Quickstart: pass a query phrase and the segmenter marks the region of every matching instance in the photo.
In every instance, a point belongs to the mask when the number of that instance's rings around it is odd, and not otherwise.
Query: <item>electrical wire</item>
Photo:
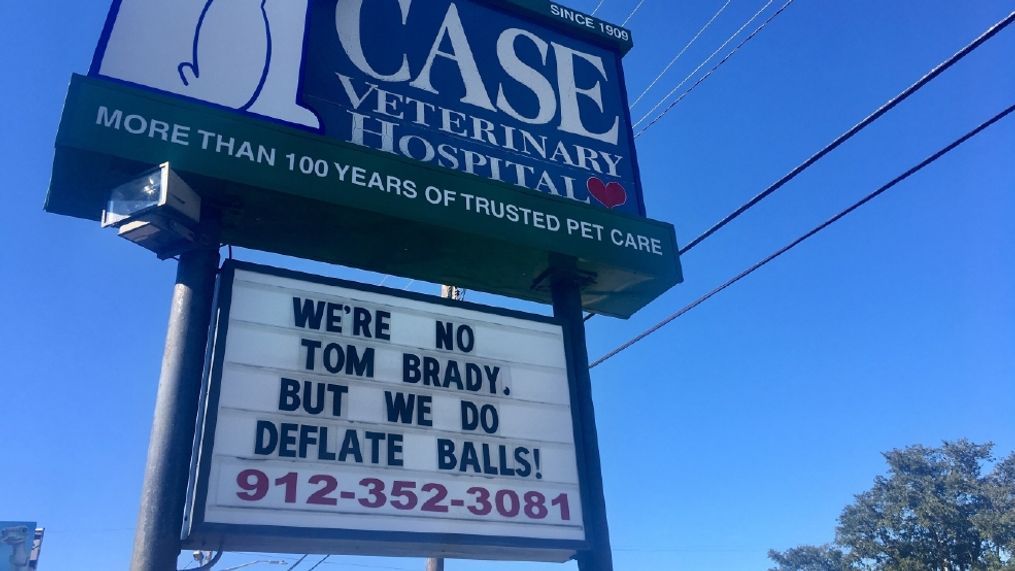
[[[727,8],[731,4],[732,0],[727,0],[719,9],[698,31],[688,42],[664,68],[637,97],[630,107],[633,109],[644,97],[682,56],[712,24]]]
[[[1015,111],[1015,105],[1012,105],[904,172],[876,190],[791,242],[748,268],[727,281],[664,319],[625,343],[612,350],[589,365],[590,370],[637,343],[739,281],[851,213],[927,166],[1005,117]]]
[[[288,568],[288,571],[292,571],[294,569],[303,561],[309,556],[309,554],[305,554],[301,557],[294,563]]]
[[[751,208],[775,192],[798,175],[912,95],[1005,28],[1015,20],[1015,10],[993,25],[971,42],[933,68],[917,81],[883,104],[879,108],[845,132],[840,135],[830,143],[744,204],[714,224],[707,230],[678,250],[679,255],[685,254]],[[596,314],[587,314],[583,321],[589,321]]]
[[[876,110],[767,188],[718,222],[679,250],[681,255],[687,252],[764,199],[775,192],[792,179],[836,148],[848,140],[927,84],[1013,22],[1015,18],[1015,10],[970,43],[926,73],[923,77],[889,100]]]
[[[361,564],[346,562],[328,561],[327,565],[341,565],[345,567],[351,567],[375,569],[380,569],[400,571],[417,571],[415,569],[404,567],[398,567],[382,565],[368,564]]]
[[[234,571],[248,567],[264,564],[269,565],[284,565],[288,563],[288,561],[282,560],[269,560],[255,560],[231,567],[222,569],[221,571]],[[212,568],[207,566],[202,569],[210,570]]]
[[[657,123],[682,100],[716,71],[738,51],[755,37],[795,1],[789,0],[775,12],[705,74],[701,77],[689,88],[670,104],[657,116],[635,135],[636,139]],[[668,99],[709,61],[731,41],[736,37],[766,9],[773,2],[770,0],[715,51],[682,81],[668,93],[650,110],[640,118],[634,126],[636,128],[643,123]]]
[[[638,11],[645,2],[647,0],[640,0],[636,6],[632,10],[624,20],[621,25],[621,27],[626,26],[631,19]]]
[[[325,555],[325,557],[324,557],[309,569],[308,571],[312,571],[315,569],[327,560],[330,556],[331,555]]]
[[[710,60],[772,4],[773,0],[768,0],[764,5],[717,49],[707,58],[702,62],[638,121],[634,124],[635,128],[643,121],[668,98],[682,86]],[[733,0],[728,0],[697,33],[642,92],[631,106],[632,110],[647,93],[684,53],[730,4]],[[594,317],[596,313],[589,313],[582,320],[586,322]],[[775,14],[777,15],[795,0],[790,0]],[[635,138],[645,131],[643,129]],[[646,129],[652,125],[651,123]]]
[[[599,0],[598,4],[596,6],[591,13],[592,16],[595,16],[597,12],[598,12],[605,2],[605,0]]]

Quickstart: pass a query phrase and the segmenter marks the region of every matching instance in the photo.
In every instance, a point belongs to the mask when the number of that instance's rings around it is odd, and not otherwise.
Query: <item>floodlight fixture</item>
[[[166,162],[112,189],[106,209],[102,213],[101,226],[118,228],[118,235],[155,253],[162,258],[170,257],[188,250],[200,240],[199,228],[201,209],[201,198]]]

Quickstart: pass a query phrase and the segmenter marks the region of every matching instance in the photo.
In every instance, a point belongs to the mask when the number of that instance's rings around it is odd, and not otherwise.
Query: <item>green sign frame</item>
[[[682,279],[674,228],[669,224],[595,208],[475,176],[431,166],[268,121],[254,121],[234,111],[200,104],[110,80],[73,76],[56,142],[53,175],[45,207],[46,211],[98,221],[112,188],[153,166],[167,161],[202,197],[203,202],[222,213],[222,242],[231,244],[548,303],[551,294],[541,278],[558,263],[570,264],[591,277],[591,283],[583,289],[583,305],[588,311],[626,318]]]

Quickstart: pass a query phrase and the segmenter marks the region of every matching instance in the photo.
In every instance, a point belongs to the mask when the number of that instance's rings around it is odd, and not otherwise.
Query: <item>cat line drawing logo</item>
[[[184,85],[189,87],[191,83],[200,79],[200,67],[202,32],[210,9],[216,4],[216,0],[207,0],[199,18],[194,35],[192,60],[178,64],[178,72]],[[272,46],[271,25],[265,7],[267,0],[260,0],[259,9],[264,26],[265,47],[264,52],[264,63],[256,86],[247,102],[237,108],[240,110],[248,110],[256,100],[264,86],[271,61]],[[217,6],[224,6],[223,2],[219,1]],[[218,14],[216,10],[213,14]]]
[[[166,7],[164,0],[121,0],[114,8],[100,50],[93,65],[92,74],[118,79],[218,105],[316,129],[320,125],[314,114],[296,104],[306,24],[307,0],[206,0],[173,2],[171,15],[158,18],[159,34],[151,35],[153,15],[165,13]]]

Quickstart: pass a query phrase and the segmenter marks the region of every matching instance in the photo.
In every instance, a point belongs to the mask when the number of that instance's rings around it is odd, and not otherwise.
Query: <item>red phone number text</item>
[[[493,490],[479,486],[471,487],[466,491],[468,498],[449,498],[449,491],[443,484],[395,480],[388,489],[385,481],[374,478],[364,478],[359,481],[356,490],[340,490],[338,478],[325,474],[315,474],[306,478],[305,485],[313,487],[313,491],[304,502],[310,505],[337,506],[341,500],[355,502],[364,507],[377,509],[389,506],[397,510],[408,511],[417,510],[434,513],[447,513],[453,508],[461,508],[476,516],[487,516],[495,513],[506,518],[523,517],[534,520],[545,520],[554,510],[562,521],[570,521],[571,517],[567,493],[561,493],[551,499],[541,492],[531,491],[520,493],[510,489]],[[237,498],[254,503],[265,498],[273,486],[284,489],[284,503],[296,504],[301,483],[298,472],[290,472],[273,480],[262,470],[246,469],[236,476]]]

